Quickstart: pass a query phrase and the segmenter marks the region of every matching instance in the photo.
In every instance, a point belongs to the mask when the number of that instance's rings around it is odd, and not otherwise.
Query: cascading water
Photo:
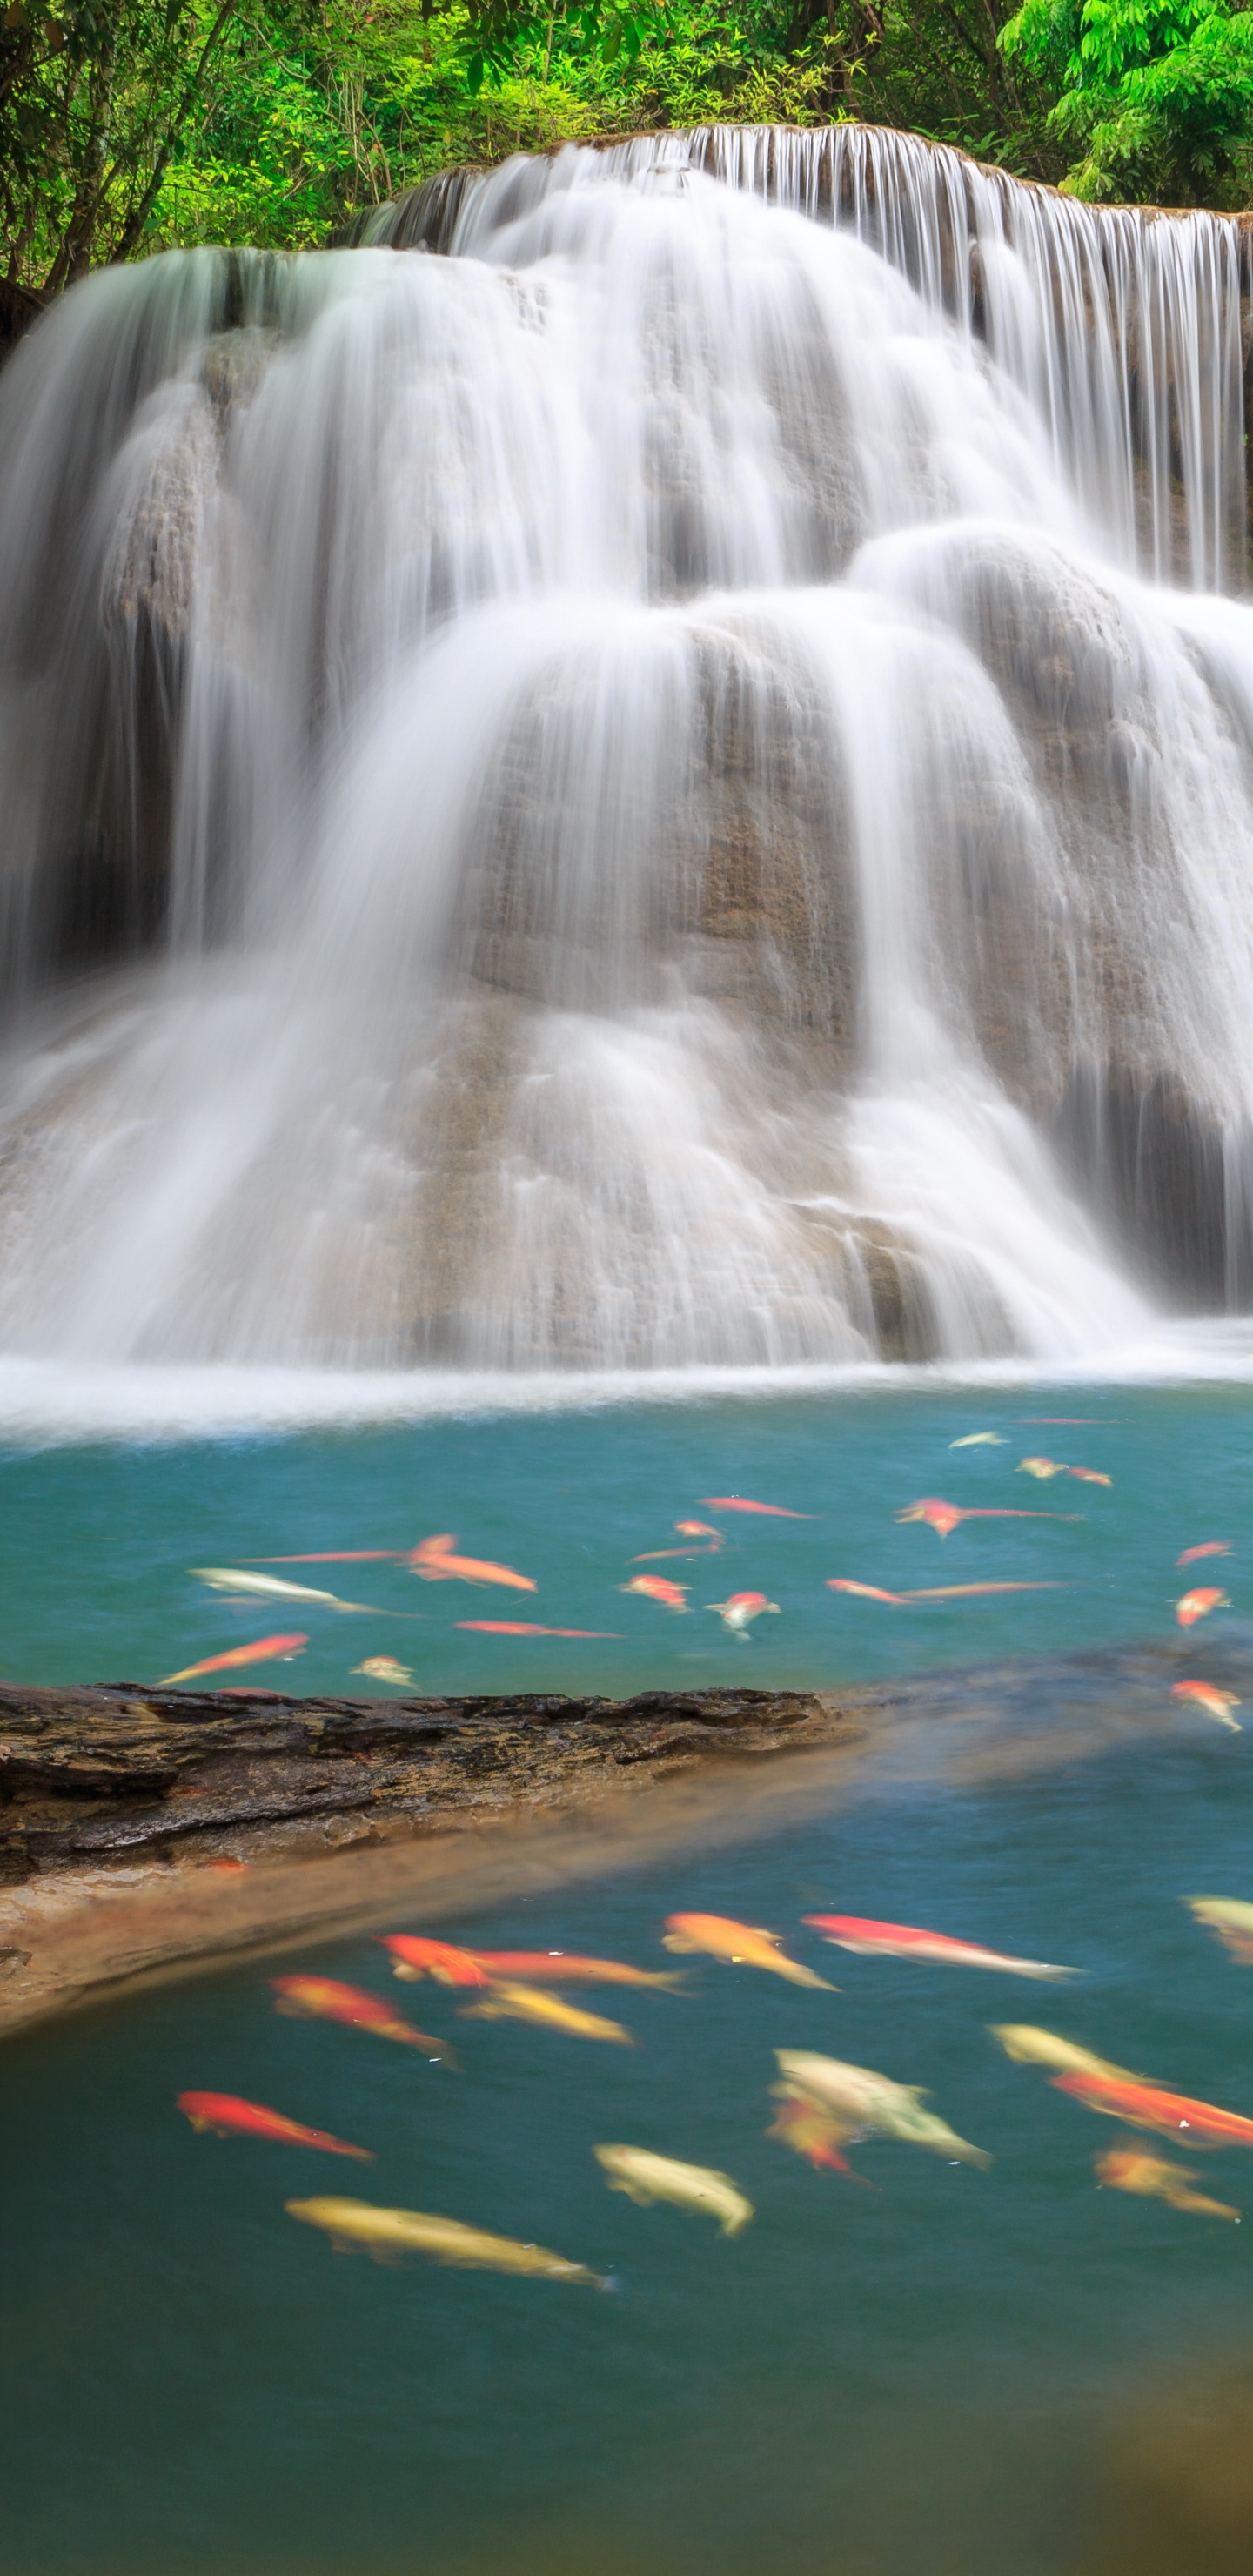
[[[713,131],[564,154],[429,188],[377,217],[364,247],[297,259],[176,253],[75,289],[0,381],[0,759],[10,1026],[0,1099],[0,1338],[12,1350],[90,1358],[629,1367],[1021,1354],[1051,1361],[1128,1340],[1158,1305],[1239,1305],[1253,1281],[1253,615],[1232,596],[1244,574],[1243,237],[1231,221],[1092,213],[897,135],[845,126],[823,134]]]

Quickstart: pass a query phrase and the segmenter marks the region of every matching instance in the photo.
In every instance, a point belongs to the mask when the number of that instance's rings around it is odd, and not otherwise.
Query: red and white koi
[[[1188,1592],[1177,1601],[1175,1608],[1176,1621],[1183,1627],[1190,1627],[1219,1607],[1230,1606],[1229,1596],[1218,1587],[1200,1587]]]
[[[1236,1695],[1199,1680],[1187,1679],[1172,1685],[1172,1694],[1200,1707],[1219,1724],[1234,1732],[1242,1731],[1240,1724],[1230,1713],[1242,1703]]]
[[[1065,1981],[1078,1971],[1002,1953],[935,1932],[871,1919],[839,1915],[813,1915],[802,1918],[807,1925],[820,1931],[826,1940],[853,1953],[868,1956],[893,1956],[913,1961],[988,1970],[1052,1982]]]
[[[762,1593],[750,1591],[732,1594],[724,1603],[707,1605],[707,1608],[718,1613],[727,1629],[745,1643],[749,1642],[747,1633],[753,1620],[766,1613],[779,1614],[779,1605],[772,1602]]]

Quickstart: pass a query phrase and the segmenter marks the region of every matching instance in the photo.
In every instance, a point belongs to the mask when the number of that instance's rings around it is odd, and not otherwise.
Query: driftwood
[[[61,1875],[124,1863],[311,1857],[361,1841],[398,1838],[479,1811],[525,1811],[574,1799],[627,1767],[649,1776],[729,1754],[745,1757],[826,1734],[836,1703],[820,1695],[740,1689],[645,1693],[627,1701],[547,1695],[379,1700],[292,1699],[262,1691],[194,1693],[118,1685],[57,1690],[0,1686],[0,1884],[10,1889],[51,1871]]]

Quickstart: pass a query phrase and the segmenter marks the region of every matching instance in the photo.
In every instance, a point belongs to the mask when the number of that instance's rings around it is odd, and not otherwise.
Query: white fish
[[[682,2209],[703,2211],[720,2220],[722,2234],[733,2237],[754,2218],[754,2206],[726,2174],[626,2144],[596,2145],[592,2151],[608,2177],[610,2189],[624,2193],[643,2208],[663,2199]]]
[[[370,1612],[370,1606],[343,1601],[332,1593],[279,1578],[219,1567],[189,1569],[192,1573],[215,1590],[263,1597],[320,1604],[345,1612]]]
[[[985,1431],[968,1435],[953,1441],[949,1445],[950,1449],[961,1449],[969,1446],[982,1445],[1004,1445],[1002,1435]]]
[[[924,2088],[902,2085],[876,2071],[810,2052],[778,2049],[776,2059],[793,2096],[801,2096],[834,2113],[850,2136],[872,2132],[924,2147],[958,2161],[988,2166],[992,2157],[959,2137],[939,2116],[923,2109]]]

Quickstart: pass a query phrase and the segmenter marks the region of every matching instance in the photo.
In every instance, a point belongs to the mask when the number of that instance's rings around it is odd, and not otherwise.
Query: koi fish
[[[815,1915],[802,1918],[807,1925],[819,1930],[830,1943],[857,1954],[870,1956],[889,1955],[912,1960],[1010,1973],[1046,1981],[1066,1980],[1077,1972],[1067,1967],[1054,1966],[1001,1953],[934,1932],[864,1918]]]
[[[471,1955],[491,1979],[520,1977],[527,1980],[548,1979],[553,1983],[594,1982],[673,1992],[684,1992],[687,1982],[682,1972],[648,1972],[623,1963],[564,1953],[509,1952],[483,1951]]]
[[[842,2118],[787,2085],[776,2085],[770,2089],[779,2106],[776,2117],[766,2134],[806,2158],[814,2168],[837,2171],[858,2180],[842,2151],[861,2133],[856,2123]]]
[[[1214,1587],[1201,1587],[1187,1593],[1176,1603],[1176,1620],[1181,1626],[1189,1627],[1208,1615],[1218,1606],[1230,1606],[1229,1597],[1221,1589]]]
[[[362,1675],[399,1687],[406,1688],[413,1682],[412,1670],[404,1667],[392,1657],[383,1655],[369,1658],[353,1669],[354,1673]]]
[[[1243,1901],[1218,1898],[1193,1898],[1185,1900],[1195,1918],[1215,1933],[1223,1943],[1232,1959],[1240,1963],[1253,1965],[1253,1905]]]
[[[1209,1556],[1231,1554],[1232,1550],[1230,1543],[1214,1541],[1201,1543],[1182,1552],[1175,1562],[1178,1568]]]
[[[958,1507],[939,1498],[926,1498],[896,1513],[895,1518],[898,1523],[923,1522],[935,1529],[938,1536],[943,1540],[964,1520],[972,1518],[1001,1517],[1028,1517],[1067,1521],[1079,1519],[1080,1515],[1049,1513],[1009,1507]]]
[[[1011,1593],[1042,1589],[1065,1588],[1060,1582],[1052,1580],[984,1582],[951,1586],[916,1589],[903,1596],[906,1601],[914,1602]]]
[[[629,2046],[635,2046],[633,2035],[617,2022],[582,2010],[523,1982],[493,1979],[484,2001],[465,2009],[462,2016],[489,2019],[510,2018],[557,2030],[571,2036]]]
[[[1069,1475],[1079,1481],[1111,1487],[1113,1479],[1107,1474],[1084,1467],[1068,1465],[1040,1456],[1022,1459],[1016,1472],[1026,1472],[1039,1479],[1046,1480],[1061,1474]]]
[[[380,1936],[381,1945],[391,1954],[394,1975],[401,1980],[416,1981],[428,1975],[446,1986],[483,1988],[489,1982],[481,1964],[465,1949],[434,1939],[416,1936]]]
[[[878,1587],[843,1578],[829,1578],[826,1588],[856,1596],[880,1601],[896,1606],[906,1606],[911,1596],[891,1592]]]
[[[960,2138],[939,2116],[923,2108],[927,2088],[902,2085],[876,2071],[805,2051],[779,2050],[774,2053],[784,2079],[793,2090],[854,2127],[850,2135],[874,2132],[927,2148],[954,2160],[987,2167],[993,2158]]]
[[[704,1507],[764,1516],[809,1519],[815,1516],[735,1496],[700,1498]]]
[[[1103,2059],[1091,2051],[1061,2036],[1032,2025],[992,2025],[989,2029],[1011,2060],[1020,2063],[1036,2063],[1062,2070],[1091,2074],[1116,2080],[1139,2081],[1129,2071]]]
[[[779,1606],[769,1601],[764,1594],[756,1592],[733,1593],[724,1603],[705,1606],[719,1614],[728,1630],[745,1643],[749,1642],[747,1632],[753,1620],[765,1613],[778,1614]]]
[[[1253,2120],[1141,2080],[1073,2071],[1051,2076],[1050,2082],[1098,2113],[1124,2120],[1129,2126],[1152,2129],[1171,2136],[1185,2129],[1194,2145],[1216,2147],[1253,2147]]]
[[[212,1567],[189,1569],[214,1590],[316,1604],[347,1613],[370,1612],[372,1606],[346,1602],[329,1592],[290,1582],[280,1578],[242,1572],[236,1569]]]
[[[428,1581],[458,1579],[477,1585],[498,1585],[532,1593],[538,1588],[534,1581],[508,1567],[455,1554],[456,1540],[452,1534],[442,1534],[424,1540],[409,1554],[408,1563],[413,1573]]]
[[[595,1638],[612,1637],[615,1632],[597,1632],[551,1627],[530,1623],[468,1620],[455,1623],[457,1630],[500,1635],[572,1638]]]
[[[274,1659],[292,1660],[308,1643],[307,1635],[297,1633],[273,1635],[251,1644],[241,1646],[207,1659],[166,1677],[159,1687],[168,1687],[224,1669],[241,1667],[255,1661]]]
[[[328,2019],[400,2043],[421,2048],[432,2058],[442,2058],[451,2065],[457,2063],[447,2044],[421,2031],[386,2002],[364,1990],[328,1978],[298,1974],[269,1980],[278,1998],[276,2009],[289,2016]]]
[[[671,1548],[640,1553],[630,1561],[635,1564],[657,1561],[674,1556],[692,1557],[698,1555],[711,1555],[720,1551],[725,1542],[722,1534],[710,1525],[695,1521],[680,1521],[673,1526],[680,1537],[707,1539],[711,1544],[702,1548]]]
[[[990,1431],[983,1431],[964,1436],[949,1443],[950,1450],[955,1450],[978,1445],[1004,1445],[1002,1436]]]
[[[1173,1695],[1190,1701],[1201,1707],[1220,1724],[1235,1732],[1243,1731],[1240,1725],[1229,1712],[1241,1703],[1237,1696],[1198,1680],[1184,1680],[1171,1686]]]
[[[609,2179],[609,2189],[625,2194],[643,2208],[665,2200],[680,2208],[708,2213],[719,2221],[723,2236],[735,2236],[754,2218],[754,2206],[726,2174],[625,2144],[596,2145],[592,2152]]]
[[[688,1607],[686,1594],[689,1587],[677,1584],[667,1578],[653,1575],[639,1575],[618,1588],[623,1592],[637,1594],[656,1601],[676,1612],[685,1612]]]
[[[325,2231],[337,2252],[364,2246],[377,2260],[389,2261],[406,2252],[420,2252],[443,2264],[495,2270],[509,2275],[551,2279],[608,2288],[608,2281],[587,2268],[540,2247],[500,2236],[436,2214],[380,2207],[346,2198],[328,2197],[285,2202],[287,2215]]]
[[[366,2161],[375,2160],[371,2152],[339,2140],[328,2133],[298,2123],[273,2110],[233,2095],[190,2091],[179,2095],[176,2107],[188,2118],[194,2131],[223,2137],[244,2136],[304,2147]]]
[[[1188,2188],[1196,2174],[1167,2160],[1153,2156],[1137,2148],[1114,2148],[1095,2160],[1098,2183],[1132,2194],[1157,2197],[1179,2212],[1212,2216],[1240,2223],[1240,2211]]]
[[[749,1927],[731,1919],[703,1913],[680,1913],[668,1917],[663,1946],[675,1953],[705,1953],[726,1963],[750,1965],[776,1974],[797,1985],[838,1992],[807,1967],[794,1962],[781,1953],[781,1937],[758,1927]]]

